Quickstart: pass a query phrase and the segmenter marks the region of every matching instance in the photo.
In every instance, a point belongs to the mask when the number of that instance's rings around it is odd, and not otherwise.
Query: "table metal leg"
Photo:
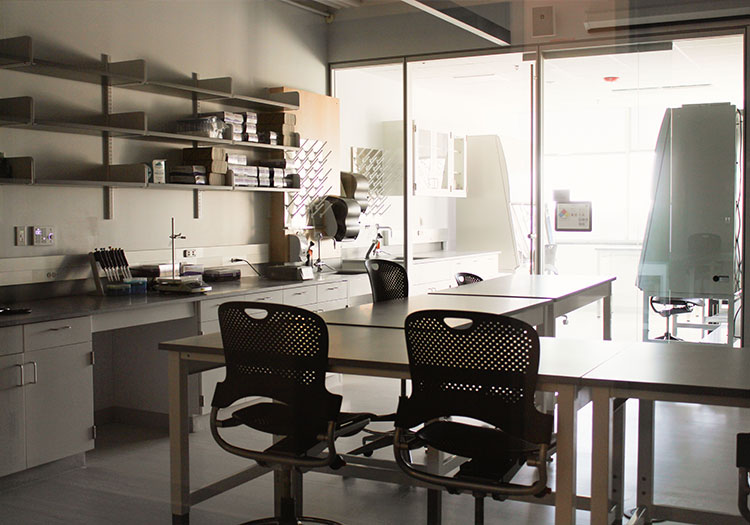
[[[611,340],[611,321],[612,315],[611,298],[611,294],[603,297],[603,340]]]
[[[556,470],[555,525],[575,525],[576,509],[576,448],[577,426],[576,387],[572,385],[565,385],[558,388],[557,448],[556,458],[557,462]]]
[[[624,479],[625,462],[624,458],[625,452],[626,424],[626,406],[627,399],[618,398],[614,400],[613,411],[612,464],[612,501],[616,505],[614,517],[614,523],[621,523],[624,510],[624,496],[625,492]]]
[[[442,490],[428,489],[427,508],[427,521],[428,525],[440,525],[442,518]],[[439,473],[441,471],[442,453],[432,447],[428,447],[426,451],[426,456],[425,461],[428,471]]]
[[[187,523],[190,506],[189,451],[188,433],[189,429],[188,406],[188,375],[187,366],[178,352],[170,352],[168,358],[169,423],[170,449],[170,481],[171,503],[173,522],[178,523]]]
[[[610,397],[609,389],[604,388],[592,388],[592,394],[593,408],[591,478],[591,524],[605,524],[610,523],[609,516],[611,508],[610,498],[612,491],[612,477],[613,401]]]
[[[544,308],[543,320],[543,324],[538,327],[538,332],[540,336],[553,337],[556,335],[556,322],[554,308],[553,304],[550,303],[547,307]]]
[[[645,522],[649,522],[653,505],[654,481],[654,427],[655,401],[640,399],[639,404],[638,436],[637,494],[636,504],[639,509],[645,509]]]

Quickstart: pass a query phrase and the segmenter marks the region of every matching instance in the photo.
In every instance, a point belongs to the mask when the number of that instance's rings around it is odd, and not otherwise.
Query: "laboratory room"
[[[746,154],[745,104],[750,94],[750,5],[744,0],[0,0],[0,524],[199,524],[491,525],[750,524],[750,352],[745,348]]]

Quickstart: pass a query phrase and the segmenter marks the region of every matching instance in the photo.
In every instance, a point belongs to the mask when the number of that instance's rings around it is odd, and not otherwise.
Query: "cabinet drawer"
[[[347,282],[337,282],[331,283],[321,284],[317,286],[317,298],[318,302],[332,301],[347,298]]]
[[[284,293],[280,290],[272,290],[270,291],[258,292],[246,295],[245,300],[253,302],[268,302],[280,304],[284,302]]]
[[[307,286],[305,287],[298,287],[283,290],[283,304],[294,306],[302,306],[312,304],[317,302],[316,286]]]
[[[0,328],[0,340],[2,343],[0,346],[0,355],[8,355],[20,353],[23,351],[23,329],[21,325],[8,327]]]
[[[91,340],[91,322],[90,317],[79,317],[75,318],[39,323],[28,324],[23,326],[24,346],[26,352],[45,348],[49,348],[77,343],[86,342]]]
[[[437,281],[450,279],[452,275],[452,266],[449,262],[443,261],[439,261],[437,262],[430,262],[415,264],[409,276],[410,281],[414,284],[423,284]]]
[[[224,297],[222,298],[201,301],[199,304],[200,314],[200,321],[203,322],[214,321],[218,319],[218,308],[221,303],[237,300],[242,300],[242,297]]]
[[[323,302],[320,302],[312,307],[313,311],[317,313],[329,311],[334,310],[343,309],[347,307],[347,299],[341,299],[337,300]]]

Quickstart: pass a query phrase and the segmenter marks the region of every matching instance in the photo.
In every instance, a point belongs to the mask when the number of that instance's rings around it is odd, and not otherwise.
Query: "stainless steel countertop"
[[[146,294],[121,296],[75,295],[10,303],[5,305],[14,308],[31,308],[31,312],[27,314],[0,315],[0,327],[5,327],[53,320],[144,308],[169,304],[193,302],[245,294],[257,291],[312,285],[317,283],[346,281],[348,276],[326,272],[315,275],[313,280],[297,281],[283,281],[263,279],[256,277],[245,277],[238,281],[210,283],[213,288],[210,292],[195,294],[165,294],[157,292],[150,292]]]

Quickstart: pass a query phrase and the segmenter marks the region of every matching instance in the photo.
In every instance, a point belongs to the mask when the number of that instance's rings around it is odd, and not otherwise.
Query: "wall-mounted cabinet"
[[[413,157],[414,195],[427,196],[466,197],[466,137],[457,135],[449,129],[435,125],[414,121],[412,126],[413,138]]]
[[[64,120],[49,118],[36,114],[34,98],[26,96],[0,99],[0,127],[6,127],[99,136],[103,143],[103,158],[101,166],[79,179],[69,181],[34,179],[33,162],[13,160],[11,177],[0,178],[0,182],[50,184],[93,185],[203,190],[209,189],[251,191],[298,191],[293,188],[245,187],[163,184],[150,184],[148,178],[147,159],[137,159],[131,164],[112,165],[112,138],[157,142],[167,145],[219,146],[234,150],[244,150],[263,157],[276,157],[286,151],[295,151],[295,147],[190,135],[151,127],[146,112],[140,111],[117,113],[111,112],[113,88],[135,90],[192,100],[192,114],[200,112],[200,103],[204,101],[235,109],[269,112],[293,111],[299,108],[299,94],[294,92],[271,93],[265,98],[234,93],[232,78],[200,79],[195,73],[181,81],[166,81],[150,77],[145,60],[140,59],[111,63],[106,56],[99,62],[92,60],[75,63],[64,63],[35,57],[31,37],[0,38],[0,68],[102,85],[102,113],[84,115]],[[175,115],[175,121],[185,115]]]

